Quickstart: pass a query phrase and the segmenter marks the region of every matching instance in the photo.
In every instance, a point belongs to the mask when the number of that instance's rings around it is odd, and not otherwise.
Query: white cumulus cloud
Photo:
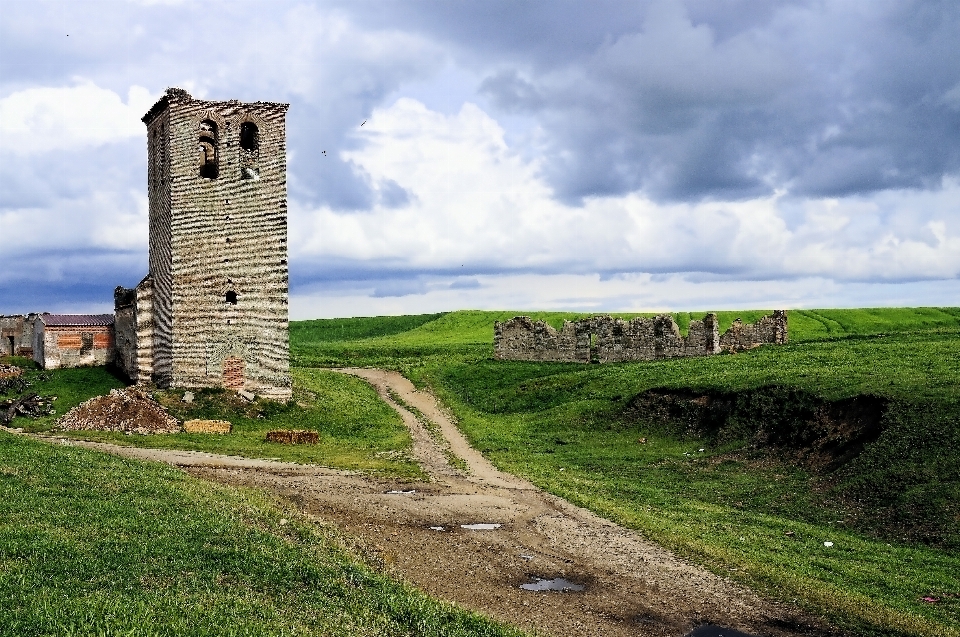
[[[99,87],[91,82],[85,81],[69,87],[36,87],[15,92],[0,100],[0,145],[3,151],[20,155],[36,155],[53,151],[106,144],[144,135],[144,126],[140,119],[159,96],[152,96],[148,90],[139,86],[129,87],[126,102],[114,91]]]
[[[588,197],[580,207],[557,201],[534,160],[526,160],[505,142],[503,128],[478,106],[468,103],[451,116],[431,110],[416,100],[403,98],[377,111],[357,134],[359,149],[342,154],[378,190],[405,191],[403,203],[377,203],[369,211],[349,212],[295,206],[291,218],[292,254],[306,262],[367,264],[373,271],[387,263],[396,272],[457,272],[462,264],[464,274],[499,272],[587,273],[591,272],[708,273],[715,277],[773,280],[778,278],[819,277],[861,281],[953,278],[960,275],[960,226],[950,204],[960,198],[960,184],[948,179],[939,190],[926,192],[892,191],[875,196],[797,201],[784,192],[745,201],[708,201],[692,203],[656,203],[639,191],[622,196]],[[411,294],[426,293],[430,288],[413,286]]]

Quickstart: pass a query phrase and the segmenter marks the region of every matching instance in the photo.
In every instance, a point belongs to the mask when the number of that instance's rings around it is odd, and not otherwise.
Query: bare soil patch
[[[430,482],[401,482],[311,466],[190,452],[141,449],[75,441],[64,442],[177,465],[198,476],[225,483],[266,488],[294,503],[301,511],[330,522],[357,538],[370,559],[429,593],[541,635],[635,636],[683,635],[705,624],[734,628],[750,634],[775,636],[832,634],[828,628],[791,607],[760,598],[750,590],[681,559],[635,533],[544,492],[514,476],[499,471],[469,445],[431,394],[416,390],[410,382],[395,372],[367,369],[339,370],[366,379],[403,418],[414,438],[413,453],[430,477]],[[520,586],[559,577],[584,589],[580,591],[528,591]],[[416,415],[397,400],[421,413],[445,438],[446,446],[439,443]],[[458,469],[449,459],[449,451],[464,461],[468,470]],[[464,526],[479,524],[488,527],[474,530]]]

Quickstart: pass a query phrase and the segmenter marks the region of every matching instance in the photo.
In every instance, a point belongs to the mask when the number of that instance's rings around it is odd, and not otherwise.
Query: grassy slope
[[[302,346],[312,343],[341,341],[392,335],[409,331],[422,325],[439,319],[444,313],[411,315],[384,317],[362,317],[297,321],[290,324],[291,342]]]
[[[952,308],[792,311],[790,315],[790,345],[729,356],[604,366],[490,361],[493,320],[505,320],[516,313],[454,312],[404,333],[302,349],[301,359],[341,364],[386,365],[402,370],[419,383],[432,385],[455,411],[467,436],[500,466],[530,478],[539,485],[637,529],[677,551],[783,599],[796,599],[859,632],[890,627],[890,634],[955,634],[960,622],[960,600],[945,595],[960,593],[960,564],[951,530],[960,526],[960,470],[954,449],[960,447],[960,356],[960,310]],[[624,405],[631,396],[650,387],[687,387],[736,391],[771,385],[800,388],[831,400],[865,393],[889,397],[896,402],[896,413],[883,436],[841,475],[817,476],[769,458],[751,456],[741,443],[715,448],[705,442],[666,436],[624,416]],[[923,527],[947,548],[937,548],[913,541],[924,533],[891,538],[911,523],[894,518],[899,510],[907,517],[921,515],[936,528]],[[721,330],[738,316],[749,322],[764,312],[720,312]],[[555,324],[583,315],[551,313],[534,315]],[[942,601],[926,604],[919,598],[932,593]],[[835,541],[835,551],[825,551],[822,541]],[[676,316],[682,327],[689,323],[690,314]],[[651,441],[642,447],[635,442],[641,433]]]
[[[369,636],[394,635],[505,636],[519,633],[430,598],[371,569],[343,550],[335,533],[279,509],[258,492],[221,487],[190,478],[178,470],[151,463],[131,461],[81,449],[45,444],[0,432],[0,600],[0,633],[12,635],[318,635]]]
[[[181,420],[196,418],[228,419],[234,426],[229,435],[179,433],[156,436],[128,436],[119,432],[68,432],[61,435],[134,446],[195,450],[251,457],[271,458],[413,478],[423,477],[419,466],[406,455],[412,443],[409,433],[396,412],[380,400],[375,391],[360,379],[322,370],[294,369],[293,373],[295,402],[285,405],[259,400],[251,404],[228,392],[213,390],[198,390],[194,403],[188,405],[180,401],[182,392],[175,391],[155,393],[171,413]],[[57,414],[35,420],[19,417],[14,424],[32,432],[48,431],[59,417],[71,407],[94,395],[99,395],[123,384],[103,368],[58,370],[46,380],[38,380],[30,390],[57,396]],[[288,445],[264,441],[266,432],[272,429],[308,429],[320,433],[317,445]],[[39,372],[28,372],[29,376],[37,377]]]

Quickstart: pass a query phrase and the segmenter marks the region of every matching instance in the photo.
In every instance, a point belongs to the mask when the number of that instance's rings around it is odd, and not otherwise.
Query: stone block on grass
[[[196,419],[185,421],[183,426],[185,433],[215,433],[219,434],[230,433],[232,426],[230,422],[223,420],[209,420]]]
[[[266,433],[266,440],[272,442],[277,442],[285,444],[316,444],[318,441],[318,435],[316,431],[300,430],[273,430]]]

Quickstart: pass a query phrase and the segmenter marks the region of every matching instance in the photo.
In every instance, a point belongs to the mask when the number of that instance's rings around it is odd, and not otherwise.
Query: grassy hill
[[[960,453],[960,322],[959,308],[884,308],[852,310],[806,310],[789,312],[789,344],[732,355],[604,365],[493,361],[492,324],[520,313],[464,311],[417,319],[411,329],[375,332],[383,318],[354,319],[372,336],[324,340],[309,335],[325,330],[324,321],[309,321],[292,344],[293,361],[300,365],[376,365],[394,368],[438,393],[455,414],[468,438],[501,468],[525,476],[543,488],[626,525],[716,571],[782,599],[795,601],[857,634],[960,635]],[[729,405],[720,421],[654,413],[648,399],[665,393]],[[845,452],[817,463],[809,449],[831,436],[846,444]],[[767,312],[718,312],[722,331],[738,317],[749,323]],[[556,326],[589,314],[526,313]],[[878,415],[868,422],[853,412],[869,403]],[[704,313],[673,314],[682,329]],[[841,418],[834,429],[820,421]]]
[[[561,327],[564,320],[576,320],[593,316],[588,313],[492,311],[467,310],[440,314],[394,317],[365,317],[346,319],[326,319],[291,322],[291,359],[294,365],[307,367],[345,365],[357,360],[388,365],[399,359],[416,359],[424,356],[466,354],[485,355],[492,352],[493,324],[522,314],[545,321],[557,328]],[[792,310],[788,317],[790,342],[796,343],[960,329],[960,308],[875,308],[846,310]],[[717,311],[721,333],[738,318],[749,323],[771,312],[767,310]],[[705,312],[672,313],[682,333],[686,333],[690,320],[702,318]],[[625,319],[653,314],[619,313],[613,315]]]

